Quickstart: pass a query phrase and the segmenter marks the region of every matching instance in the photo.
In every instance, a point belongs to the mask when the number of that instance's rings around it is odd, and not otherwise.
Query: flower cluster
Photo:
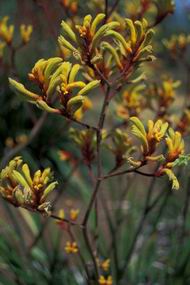
[[[133,21],[130,19],[125,19],[125,30],[122,35],[119,31],[121,24],[117,21],[111,21],[108,23],[104,24],[98,29],[99,24],[104,20],[106,14],[98,14],[93,21],[91,15],[84,16],[83,25],[76,25],[75,29],[72,29],[71,26],[64,21],[62,21],[62,25],[63,35],[60,36],[58,40],[60,45],[72,51],[76,59],[80,60],[81,63],[85,64],[91,68],[91,74],[93,77],[93,71],[97,77],[96,70],[97,68],[107,78],[119,69],[125,79],[130,77],[142,62],[146,61],[153,60],[152,52],[151,39],[153,34],[153,30],[148,28],[148,22],[144,19],[141,21]]]
[[[82,25],[76,25],[75,30],[72,29],[71,26],[64,21],[61,23],[63,35],[60,35],[58,40],[61,46],[63,46],[67,48],[73,52],[73,55],[83,63],[92,64],[90,63],[98,60],[100,56],[97,50],[99,45],[103,38],[107,37],[109,31],[113,31],[119,26],[119,22],[111,22],[103,25],[98,29],[99,24],[102,22],[105,17],[105,14],[98,14],[92,22],[92,15],[85,15]]]
[[[175,165],[175,161],[182,155],[184,154],[184,148],[185,150],[184,141],[182,136],[178,131],[174,131],[172,128],[168,128],[168,122],[163,123],[161,120],[157,120],[155,123],[151,120],[148,121],[148,130],[146,131],[141,121],[136,117],[130,118],[132,124],[132,133],[140,140],[141,144],[141,151],[143,155],[142,161],[139,161],[139,165],[145,164],[149,161],[159,161],[161,164],[155,174],[155,176],[161,176],[166,174],[172,182],[172,189],[179,189],[179,184],[177,179],[172,170]],[[155,154],[161,142],[165,143],[167,149],[166,154]]]
[[[24,85],[12,79],[9,79],[10,85],[13,91],[25,98],[28,101],[36,104],[40,108],[48,112],[61,114],[68,117],[73,117],[76,111],[83,112],[89,108],[89,102],[85,96],[90,91],[99,85],[99,80],[94,80],[89,83],[85,83],[84,81],[76,80],[76,76],[79,74],[80,64],[75,64],[73,65],[69,62],[64,62],[60,57],[55,57],[47,60],[41,59],[36,63],[32,70],[29,74],[29,79],[37,84],[40,90],[39,94],[30,91],[24,87]],[[58,100],[60,107],[57,107]],[[77,115],[81,117],[80,113]]]
[[[157,120],[155,123],[151,120],[148,121],[148,130],[146,131],[143,124],[142,123],[137,117],[131,117],[130,120],[133,123],[131,129],[133,135],[134,135],[140,140],[142,153],[145,160],[158,160],[158,156],[154,157],[153,154],[155,153],[157,146],[162,140],[165,136],[168,127],[168,123],[167,122],[163,123],[161,120]]]
[[[30,170],[27,164],[23,162],[22,157],[16,157],[10,161],[8,165],[1,171],[0,176],[0,192],[2,197],[6,200],[12,204],[17,207],[22,207],[34,211],[39,211],[48,213],[50,209],[50,202],[45,201],[47,197],[55,188],[58,182],[54,181],[52,182],[52,174],[50,168],[47,168],[43,171],[39,170],[35,172],[33,176],[31,176]]]
[[[165,159],[165,163],[162,165],[160,167],[157,173],[158,176],[164,174],[166,174],[172,182],[172,188],[175,189],[179,189],[179,183],[177,179],[172,170],[172,169],[175,165],[176,160],[182,155],[184,154],[185,144],[184,146],[184,141],[181,135],[177,130],[176,132],[171,128],[169,128],[167,137],[165,139],[167,147],[167,153]]]

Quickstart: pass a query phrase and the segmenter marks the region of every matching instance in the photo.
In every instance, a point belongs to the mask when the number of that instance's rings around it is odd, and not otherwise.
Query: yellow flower
[[[61,219],[64,219],[65,217],[65,213],[64,209],[60,209],[58,215]]]
[[[11,43],[13,39],[14,29],[14,25],[12,25],[8,26],[7,23],[9,19],[9,18],[10,17],[6,16],[1,20],[0,21],[0,38],[1,38],[8,44],[10,44]]]
[[[165,138],[168,149],[167,154],[167,162],[169,163],[174,161],[182,154],[184,154],[185,148],[185,146],[184,141],[180,132],[176,131],[176,133],[171,127],[168,132],[168,135],[166,139]]]
[[[108,259],[104,260],[101,264],[101,268],[106,272],[109,270],[110,266],[110,259]]]
[[[102,274],[99,278],[99,282],[98,280],[99,284],[100,285],[112,285],[113,283],[113,281],[112,276],[109,275],[106,279]]]
[[[75,79],[79,72],[80,66],[78,63],[73,65],[69,62],[63,62],[62,58],[56,57],[47,60],[41,59],[36,63],[32,70],[29,74],[29,79],[35,82],[38,86],[42,94],[37,94],[28,90],[21,84],[14,80],[10,78],[9,80],[12,90],[23,97],[28,101],[36,104],[40,108],[48,112],[62,114],[68,117],[74,116],[75,112],[85,105],[85,96],[93,89],[100,85],[100,80],[92,80],[91,82],[87,83]],[[51,105],[51,101],[52,97],[55,93],[57,94],[60,102],[61,108],[59,109]]]
[[[169,128],[167,136],[165,139],[167,147],[167,153],[165,157],[165,163],[162,165],[160,167],[158,171],[158,176],[160,176],[164,174],[166,174],[171,182],[172,182],[172,189],[174,189],[178,190],[180,186],[178,180],[173,171],[173,167],[175,166],[175,162],[180,156],[184,154],[185,149],[184,140],[182,139],[182,135],[177,131],[175,131],[171,128]]]
[[[172,182],[172,189],[177,190],[178,190],[180,186],[177,178],[171,169],[167,168],[163,168],[160,172],[161,175],[166,174],[171,182]]]
[[[144,97],[142,96],[142,92],[145,88],[145,85],[141,84],[140,84],[126,91],[122,94],[122,99],[120,103],[118,104],[117,109],[117,115],[122,118],[124,119],[128,119],[130,115],[131,116],[135,116],[138,115],[141,111],[143,107],[144,103]]]
[[[70,219],[73,221],[77,221],[76,220],[78,217],[79,213],[79,209],[71,209],[69,215],[70,215]]]
[[[156,142],[156,143],[161,141],[165,135],[168,127],[168,123],[167,122],[163,123],[162,120],[158,120],[154,123],[151,119],[150,121],[149,119],[148,124],[147,139],[149,143]]]
[[[65,213],[64,209],[60,209],[58,213],[58,217],[61,219],[64,219],[65,217]],[[64,226],[64,221],[60,220],[58,220],[58,219],[54,222],[61,227]]]
[[[146,131],[143,124],[142,123],[137,117],[131,117],[129,120],[133,122],[132,129],[131,129],[133,134],[141,141],[142,145],[142,150],[145,157],[150,156],[154,153],[157,145],[164,137],[166,133],[168,127],[168,123],[166,121],[165,123],[158,119],[155,123],[151,120],[148,121],[148,130]]]
[[[27,164],[23,162],[21,157],[17,157],[9,162],[8,166],[3,169],[0,174],[0,192],[3,198],[7,200],[15,206],[20,207],[26,208],[30,210],[36,210],[48,212],[50,208],[50,202],[45,201],[48,195],[53,191],[57,184],[57,182],[51,182],[52,176],[50,168],[47,168],[43,171],[39,170],[35,172],[33,176],[31,176],[30,170]]]
[[[104,38],[108,36],[107,32],[115,30],[120,24],[115,21],[110,22],[103,25],[98,29],[99,24],[101,24],[105,17],[105,14],[98,14],[93,20],[91,15],[85,15],[82,25],[76,25],[75,30],[73,30],[69,24],[64,21],[63,20],[61,24],[63,33],[64,34],[59,36],[58,40],[60,45],[63,46],[73,52],[73,55],[82,62],[86,62],[90,63],[97,55],[97,48],[99,47],[100,41]],[[85,44],[83,43],[85,39]]]
[[[33,26],[31,25],[25,26],[27,25],[21,25],[20,28],[20,33],[23,43],[26,44],[30,41],[31,35],[33,31]]]
[[[66,243],[65,249],[66,253],[71,254],[77,253],[78,251],[78,247],[76,242],[72,242],[68,241]]]

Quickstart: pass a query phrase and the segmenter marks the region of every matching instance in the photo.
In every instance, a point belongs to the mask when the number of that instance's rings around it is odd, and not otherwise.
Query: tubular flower
[[[178,190],[180,186],[179,183],[178,179],[177,178],[172,170],[173,169],[166,168],[162,168],[162,170],[160,172],[160,176],[165,174],[166,175],[168,176],[170,182],[171,180],[172,184],[172,189],[177,190]]]
[[[180,155],[184,154],[185,148],[185,146],[184,141],[180,132],[176,131],[176,133],[171,127],[168,132],[168,135],[165,140],[168,148],[167,157],[166,159],[169,164],[172,162],[174,162]]]
[[[180,185],[179,184],[178,180],[173,171],[173,167],[175,167],[175,162],[179,159],[181,158],[184,153],[185,149],[184,141],[182,138],[181,134],[177,131],[176,132],[171,128],[169,128],[167,137],[165,139],[167,147],[167,151],[166,160],[164,164],[160,166],[160,168],[158,171],[158,176],[160,176],[166,174],[171,182],[172,182],[172,189],[174,189],[178,190]]]
[[[9,19],[9,18],[10,17],[6,16],[1,20],[0,21],[0,38],[6,42],[7,44],[11,44],[11,43],[13,39],[14,29],[14,25],[12,25],[8,26],[7,23]]]
[[[150,119],[148,122],[148,128],[147,132],[140,120],[136,117],[129,118],[133,123],[132,128],[132,132],[141,142],[141,146],[144,157],[143,161],[147,162],[148,160],[153,161],[160,161],[160,165],[158,169],[155,173],[155,176],[159,177],[160,176],[167,175],[169,179],[172,183],[172,189],[179,189],[179,183],[173,171],[173,167],[177,165],[183,164],[187,164],[189,157],[184,155],[183,157],[185,147],[184,145],[184,141],[181,134],[177,130],[176,132],[171,128],[168,129],[168,123],[164,123],[160,120],[157,120],[155,124]],[[167,154],[163,156],[164,155],[151,156],[156,150],[157,144],[162,141],[166,143],[167,149]],[[137,162],[134,162],[134,165],[139,162],[139,165],[142,164],[142,160]]]
[[[146,85],[141,84],[134,87],[133,87],[127,91],[125,91],[122,95],[121,101],[117,106],[117,115],[121,118],[126,120],[131,116],[137,116],[141,111],[145,103],[144,97],[142,95],[143,90],[144,92],[145,86]]]
[[[78,59],[83,63],[89,64],[93,61],[98,60],[99,56],[98,55],[97,50],[102,39],[108,36],[108,32],[114,31],[118,26],[119,28],[119,23],[115,21],[110,22],[103,25],[98,29],[99,24],[101,24],[105,17],[105,14],[98,14],[93,20],[91,15],[85,15],[82,25],[76,25],[74,30],[64,21],[62,21],[61,25],[63,33],[64,34],[59,36],[58,41],[60,45],[65,47],[72,51],[74,56]]]
[[[40,95],[30,91],[27,89],[20,83],[12,79],[9,79],[10,85],[13,91],[17,93],[23,97],[28,101],[36,104],[40,108],[48,112],[55,113],[60,113],[64,115],[69,117],[73,116],[75,112],[83,106],[85,99],[85,95],[94,88],[99,85],[100,81],[96,80],[90,82],[86,84],[82,81],[76,81],[75,79],[78,74],[81,65],[76,64],[72,66],[72,64],[68,62],[63,62],[61,58],[55,57],[47,60],[41,59],[37,62],[29,75],[29,79],[33,81],[37,84],[40,89]],[[51,105],[53,100],[55,104],[58,97],[60,104],[60,108],[55,108]],[[55,94],[59,95],[55,98]],[[77,92],[73,93],[75,89]]]
[[[65,63],[66,70],[65,74],[60,74],[61,81],[57,89],[60,99],[61,104],[63,107],[63,112],[66,114],[71,115],[81,108],[85,109],[85,104],[88,108],[85,101],[85,96],[89,91],[93,89],[99,85],[100,81],[96,80],[91,81],[87,84],[82,81],[75,81],[75,78],[78,73],[80,67],[77,63],[72,67],[70,63]],[[77,88],[77,92],[78,93],[74,94],[74,90],[76,90]]]
[[[66,243],[65,250],[67,254],[73,254],[78,253],[78,247],[76,242],[72,242],[68,241]]]
[[[108,53],[111,56],[107,59],[111,69],[117,67],[120,71],[124,80],[128,79],[129,82],[136,83],[144,78],[144,74],[140,74],[140,76],[131,78],[135,70],[139,67],[142,62],[147,61],[151,61],[155,58],[152,54],[152,50],[151,41],[153,34],[153,30],[148,28],[148,22],[144,19],[141,21],[133,21],[127,18],[125,21],[125,30],[122,34],[116,31],[111,30],[106,32],[106,35],[111,37],[114,43],[111,43],[106,41],[102,41],[100,47],[100,53],[104,54]]]
[[[109,275],[106,279],[102,274],[99,278],[99,282],[98,280],[99,284],[100,285],[112,285],[113,283],[113,281],[112,276]]]
[[[133,134],[141,141],[141,145],[144,157],[147,159],[155,160],[153,156],[152,158],[152,154],[155,152],[157,145],[161,142],[165,135],[168,127],[168,123],[167,122],[163,123],[161,120],[157,120],[155,123],[151,120],[148,121],[148,129],[146,132],[143,125],[140,120],[136,117],[131,117],[130,120],[133,124],[131,129]],[[157,160],[158,158],[156,155],[155,159]],[[160,155],[159,158],[161,158]]]
[[[131,83],[137,83],[143,80],[146,76],[142,73],[137,76],[132,76],[133,74],[138,68],[142,62],[147,61],[151,61],[155,58],[152,54],[152,49],[151,42],[153,34],[153,30],[148,28],[148,22],[144,19],[141,21],[133,21],[130,19],[125,19],[125,30],[121,32],[117,31],[121,28],[121,24],[118,21],[109,23],[118,23],[117,30],[113,29],[114,28],[110,29],[105,32],[105,38],[101,39],[101,43],[99,45],[96,49],[96,55],[91,59],[91,65],[86,60],[86,63],[90,66],[95,65],[98,69],[106,78],[110,78],[111,75],[119,69],[120,73],[120,78],[126,82],[126,80]],[[104,27],[103,25],[100,29]]]
[[[95,157],[96,143],[96,135],[94,131],[95,130],[88,129],[82,130],[78,130],[71,128],[70,131],[70,136],[73,141],[79,146],[83,157],[85,162],[87,165],[91,164]]]
[[[24,44],[26,44],[30,41],[31,35],[33,31],[33,27],[34,26],[30,25],[27,26],[23,24],[23,25],[20,26],[20,32],[21,38]]]
[[[46,202],[47,196],[53,191],[57,184],[57,182],[51,182],[52,176],[50,168],[47,168],[43,171],[39,170],[34,173],[33,177],[31,176],[29,167],[25,162],[24,165],[21,157],[17,157],[9,162],[8,166],[3,169],[0,174],[0,192],[3,198],[8,201],[12,204],[17,207],[22,207],[34,211],[36,210],[48,213],[50,208],[50,202]]]

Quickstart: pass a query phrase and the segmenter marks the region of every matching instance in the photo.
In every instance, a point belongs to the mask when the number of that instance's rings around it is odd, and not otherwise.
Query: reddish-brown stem
[[[100,147],[102,138],[101,132],[104,124],[106,112],[109,102],[109,95],[110,89],[108,86],[107,90],[102,108],[102,111],[101,111],[99,120],[96,134],[97,140],[97,177],[101,177],[102,168],[101,161]],[[101,180],[97,178],[95,187],[92,195],[83,220],[83,225],[86,225],[88,221],[90,214],[91,211],[95,200],[101,183]]]

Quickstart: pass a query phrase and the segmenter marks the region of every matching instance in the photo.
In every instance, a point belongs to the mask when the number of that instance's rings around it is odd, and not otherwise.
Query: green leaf
[[[187,166],[190,162],[190,154],[186,154],[188,155],[180,155],[178,159],[177,159],[173,162],[173,166],[184,166],[182,165]]]

